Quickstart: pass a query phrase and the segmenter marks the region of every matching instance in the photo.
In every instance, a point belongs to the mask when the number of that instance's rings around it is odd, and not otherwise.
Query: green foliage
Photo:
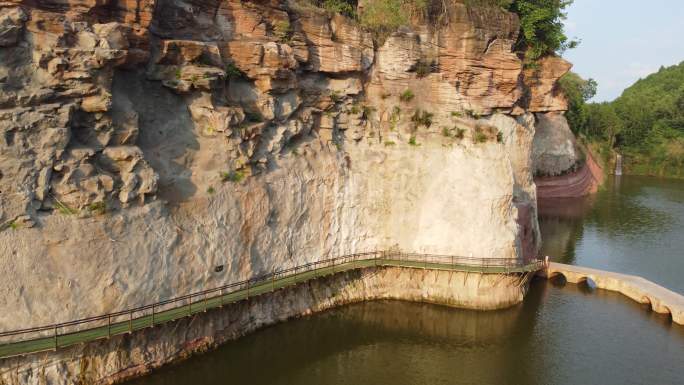
[[[387,36],[401,26],[408,25],[412,17],[416,15],[422,15],[427,11],[428,5],[428,0],[375,0],[366,2],[363,11],[359,16],[360,22],[364,27],[373,32],[376,39],[380,41],[384,40]]]
[[[355,8],[352,1],[344,0],[309,0],[312,4],[333,13],[339,13],[349,17],[356,18],[356,13]]]
[[[477,126],[474,133],[473,140],[476,143],[484,143],[488,141],[488,136],[483,130],[480,126]]]
[[[416,138],[415,136],[411,136],[409,139],[408,144],[412,146],[419,146],[419,145],[416,140]]]
[[[451,132],[450,132],[449,128],[445,127],[442,127],[442,135],[446,137],[450,137],[451,136]]]
[[[498,7],[517,14],[520,19],[520,29],[519,40],[516,45],[518,50],[525,52],[527,61],[532,62],[547,54],[558,53],[578,45],[577,41],[568,39],[563,30],[563,22],[566,17],[565,10],[574,0],[463,0],[466,5],[472,7]],[[438,16],[447,8],[446,2],[433,0],[375,0],[366,2],[361,13],[357,15],[355,9],[357,1],[351,0],[307,0],[311,4],[323,8],[330,12],[339,13],[358,20],[362,26],[373,33],[375,38],[380,42],[400,27],[411,23],[412,19]],[[430,63],[419,63],[424,67],[415,70],[420,78],[427,75],[432,71],[429,67]]]
[[[461,112],[457,111],[452,111],[451,114],[452,118],[453,117],[459,118],[463,116],[463,114]]]
[[[454,138],[461,139],[463,139],[465,135],[465,129],[457,127],[454,127]]]
[[[480,114],[477,112],[471,109],[466,109],[465,112],[466,116],[467,116],[473,119],[478,119],[480,118]]]
[[[105,201],[101,201],[99,202],[94,202],[89,205],[87,207],[89,211],[93,213],[102,214],[106,213],[107,209],[107,205]]]
[[[584,105],[579,120],[569,113],[573,130],[579,133],[591,142],[602,144],[609,149],[614,149],[625,155],[625,172],[684,177],[684,62],[671,67],[662,67],[658,72],[638,81],[623,92],[619,98],[610,103],[597,103]],[[572,99],[568,96],[573,110]]]
[[[563,51],[577,46],[578,41],[568,39],[564,32],[563,23],[566,17],[565,10],[574,0],[513,0],[507,9],[519,15],[521,28],[519,40],[516,45],[518,49],[525,52],[527,61],[533,62],[545,55]]]
[[[474,137],[474,141],[477,143],[482,143],[486,142],[488,138],[487,138],[486,134],[485,134],[481,132],[476,132]]]
[[[422,126],[429,128],[432,124],[432,119],[434,114],[423,110],[417,109],[411,118],[411,120],[415,125],[416,128]]]
[[[229,78],[245,78],[245,74],[233,63],[228,63],[225,68],[226,76]]]
[[[385,141],[384,144],[387,147],[394,146],[396,143],[393,141]]]
[[[561,78],[558,83],[560,88],[568,100],[568,109],[566,117],[571,128],[575,133],[579,133],[585,125],[587,115],[586,106],[586,102],[596,94],[597,88],[597,84],[595,80],[591,79],[585,80],[575,73],[571,72]]]
[[[249,111],[245,111],[245,119],[246,121],[256,123],[263,122],[263,117],[259,112]]]
[[[472,7],[499,7],[503,9],[507,9],[512,5],[513,0],[465,0],[464,2],[467,6]]]
[[[231,181],[230,182],[238,183],[245,179],[245,175],[244,171],[238,170],[235,171],[229,172],[220,172],[221,180],[224,183]]]
[[[343,97],[342,96],[338,90],[331,90],[329,95],[330,99],[333,103],[337,103],[341,101]]]
[[[216,192],[214,188],[215,187],[209,186],[207,190],[207,193],[210,194],[214,194]]]
[[[18,222],[14,221],[13,221],[9,223],[8,227],[12,230],[18,230],[20,226]]]
[[[73,215],[78,214],[79,210],[71,208],[59,201],[59,200],[55,199],[54,206],[55,208],[60,214],[65,215]]]
[[[289,21],[290,20],[281,20],[274,23],[273,28],[274,35],[278,38],[280,42],[285,43],[289,42],[292,37],[293,29]]]
[[[500,130],[498,133],[497,131],[496,139],[498,143],[503,143],[503,134]]]
[[[394,131],[401,118],[401,108],[397,106],[394,106],[390,115],[390,120],[389,118],[390,124],[390,131]]]
[[[175,72],[175,79],[177,80],[181,80],[182,76],[182,72],[181,68],[177,68]]]
[[[399,97],[401,101],[407,103],[411,101],[415,98],[415,95],[411,89],[406,89]]]
[[[630,87],[612,104],[621,123],[620,129],[616,135],[615,144],[627,154],[625,166],[629,169],[630,165],[646,164],[649,174],[668,175],[681,175],[681,170],[684,165],[684,61],[678,65],[669,67],[662,67],[658,72],[638,81]]]
[[[427,76],[433,72],[434,68],[434,64],[433,64],[422,59],[417,62],[415,66],[414,71],[416,74],[417,78],[423,78]]]

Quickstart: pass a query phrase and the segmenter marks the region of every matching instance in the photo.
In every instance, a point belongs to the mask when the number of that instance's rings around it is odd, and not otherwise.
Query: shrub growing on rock
[[[406,89],[400,96],[400,100],[407,103],[411,101],[415,98],[415,95],[412,90],[408,89]]]

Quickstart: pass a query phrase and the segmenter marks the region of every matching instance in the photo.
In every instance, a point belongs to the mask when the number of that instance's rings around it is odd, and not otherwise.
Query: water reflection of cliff
[[[226,377],[237,383],[280,385],[296,383],[301,384],[344,383],[385,383],[412,384],[432,378],[473,378],[473,383],[492,384],[509,383],[511,376],[515,374],[517,383],[535,384],[535,371],[521,370],[519,361],[513,359],[522,351],[535,350],[534,333],[537,316],[544,293],[537,289],[530,292],[523,304],[505,310],[486,312],[469,311],[427,304],[393,301],[375,301],[351,305],[268,328],[221,347],[218,351],[193,358],[179,366],[168,368],[131,384],[157,385],[172,383],[176,385],[212,384],[225,383]],[[389,381],[399,373],[403,378]]]
[[[552,199],[538,199],[539,219],[543,245],[540,254],[548,255],[555,261],[566,263],[574,263],[576,259],[575,249],[579,241],[588,236],[587,232],[590,228],[592,237],[602,239],[601,243],[612,240],[619,244],[629,240],[644,245],[670,229],[680,227],[674,224],[677,220],[677,213],[681,211],[681,201],[684,196],[681,182],[665,181],[646,177],[615,177],[607,180],[603,190],[597,194],[582,198]],[[593,253],[605,253],[605,250],[593,249]]]
[[[590,213],[596,201],[596,194],[587,197],[575,198],[551,199],[539,199],[538,208],[540,228],[543,243],[540,253],[543,257],[547,255],[554,261],[571,264],[575,261],[575,247],[577,242],[583,235],[585,217]]]

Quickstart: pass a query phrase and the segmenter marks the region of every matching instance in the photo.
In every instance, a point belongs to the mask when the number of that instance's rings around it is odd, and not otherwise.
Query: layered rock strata
[[[493,8],[473,8],[455,1],[441,20],[416,20],[413,26],[401,28],[380,45],[353,21],[295,1],[260,0],[20,1],[0,1],[0,224],[0,322],[0,330],[55,323],[150,303],[322,258],[366,250],[396,247],[409,251],[498,258],[532,258],[540,244],[531,153],[536,121],[546,114],[563,110],[565,103],[554,82],[569,66],[559,58],[547,58],[536,71],[525,70],[513,49],[520,25],[515,15]]]

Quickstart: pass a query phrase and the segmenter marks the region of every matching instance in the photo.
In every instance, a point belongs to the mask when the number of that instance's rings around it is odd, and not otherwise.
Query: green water
[[[567,200],[553,200],[539,202],[539,220],[543,240],[542,255],[548,255],[555,261],[638,275],[684,294],[684,180],[675,180],[630,176],[610,177],[603,191],[593,197]]]
[[[476,312],[431,305],[399,302],[373,302],[349,306],[270,327],[226,345],[215,351],[166,368],[131,383],[140,385],[259,384],[348,385],[365,384],[402,385],[433,384],[684,384],[684,327],[673,325],[669,317],[656,314],[618,294],[571,285],[558,286],[536,279],[524,302],[512,308],[494,312]],[[684,183],[643,178],[623,178],[617,183],[611,181],[601,193],[590,199],[544,203],[541,208],[542,231],[546,241],[543,251],[560,261],[641,274],[655,281],[684,292],[684,241],[681,229],[684,224]]]

